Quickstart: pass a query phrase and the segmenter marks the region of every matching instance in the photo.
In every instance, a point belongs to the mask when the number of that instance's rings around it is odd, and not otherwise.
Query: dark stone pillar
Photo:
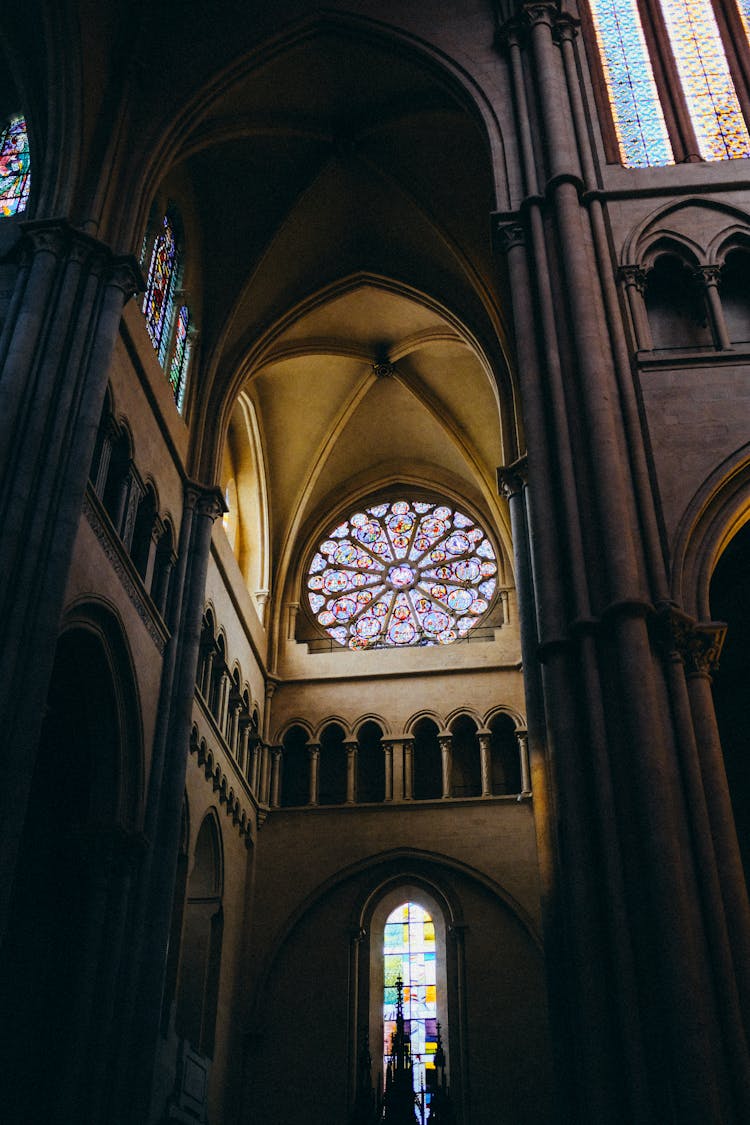
[[[148,1121],[152,1076],[160,1029],[161,1007],[179,850],[185,781],[205,596],[205,587],[213,523],[225,508],[219,489],[186,482],[175,585],[168,624],[172,634],[165,654],[144,829],[149,842],[131,936],[132,958],[127,976],[122,1050],[117,1084],[113,1089],[111,1120],[136,1125]]]
[[[141,283],[136,259],[115,257],[105,245],[59,219],[22,224],[23,235],[18,247],[20,264],[9,312],[0,341],[0,529],[0,707],[6,744],[13,747],[0,794],[0,934],[4,933],[19,839],[23,826],[69,567],[107,383],[107,373],[124,303]]]

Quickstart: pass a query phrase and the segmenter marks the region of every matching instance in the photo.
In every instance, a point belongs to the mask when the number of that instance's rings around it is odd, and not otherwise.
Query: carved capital
[[[721,275],[721,267],[718,265],[703,265],[695,268],[695,275],[699,282],[703,283],[706,287],[713,286],[718,286]]]
[[[501,13],[496,12],[496,27],[494,39],[495,48],[503,54],[511,48],[518,48],[524,43],[527,32],[527,25],[515,14],[503,21]]]
[[[497,482],[499,494],[509,501],[515,496],[521,493],[528,482],[528,462],[527,457],[523,456],[509,466],[502,466],[497,468]]]
[[[123,294],[123,303],[126,303],[129,299],[145,289],[144,279],[137,259],[131,255],[126,256],[114,257],[107,264],[104,275],[105,283],[114,288],[119,288]]]
[[[648,274],[640,265],[624,265],[619,268],[618,275],[627,287],[635,287],[642,295],[645,291]]]
[[[61,259],[67,252],[71,228],[65,219],[48,219],[21,223],[21,228],[24,234],[24,240],[26,251],[35,254],[41,252],[50,253]]]
[[[218,486],[206,486],[197,481],[187,480],[184,489],[186,507],[193,507],[197,515],[209,517],[212,521],[221,516],[227,510],[223,496]]]
[[[551,29],[555,28],[559,15],[559,5],[553,0],[548,0],[548,2],[523,3],[523,14],[526,21],[530,27],[534,27],[538,25],[547,25]]]
[[[524,225],[517,214],[509,215],[500,213],[493,215],[493,240],[496,252],[506,254],[512,249],[518,246],[526,246],[526,230]]]
[[[726,624],[719,622],[697,622],[687,615],[672,607],[669,607],[659,615],[662,647],[671,654],[678,656],[683,662],[688,676],[710,676],[718,669],[720,657],[727,630]]]
[[[580,27],[580,21],[568,13],[560,13],[556,20],[555,29],[558,41],[572,42],[577,35]]]

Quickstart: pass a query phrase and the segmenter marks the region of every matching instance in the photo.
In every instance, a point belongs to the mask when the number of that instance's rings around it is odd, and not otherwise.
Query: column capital
[[[42,252],[50,253],[59,259],[67,258],[90,267],[101,274],[105,283],[121,289],[126,299],[145,288],[143,276],[137,259],[132,255],[115,255],[109,246],[92,235],[76,228],[63,218],[53,218],[27,221],[20,224],[23,235],[23,247],[26,253],[36,254]]]
[[[497,479],[498,493],[508,501],[519,494],[528,483],[528,458],[524,455],[508,466],[501,466],[497,468]]]
[[[223,496],[219,487],[214,485],[205,485],[200,482],[189,479],[184,483],[185,506],[193,507],[198,515],[206,516],[213,521],[227,511]]]
[[[645,291],[648,275],[648,271],[638,264],[621,265],[618,270],[618,277],[627,286],[634,286],[642,295]]]
[[[527,24],[532,27],[539,25],[548,25],[551,30],[555,28],[560,15],[559,4],[553,0],[542,0],[542,2],[524,2],[522,6],[523,16]]]
[[[525,246],[527,237],[526,226],[520,213],[516,212],[496,212],[491,215],[493,243],[495,251],[505,255],[513,248],[517,246]]]
[[[321,748],[320,743],[311,742],[307,744],[307,748],[308,754],[310,758],[319,758]]]
[[[660,643],[663,650],[678,657],[684,662],[687,677],[703,676],[709,678],[718,669],[721,653],[728,626],[722,622],[698,622],[674,607],[668,607],[659,614]]]
[[[721,277],[722,267],[715,264],[705,264],[695,268],[694,273],[699,282],[701,282],[706,286],[717,287]]]

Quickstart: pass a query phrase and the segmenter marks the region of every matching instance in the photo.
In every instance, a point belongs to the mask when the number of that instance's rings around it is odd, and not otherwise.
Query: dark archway
[[[442,797],[442,759],[438,736],[438,728],[436,723],[429,719],[422,719],[415,725],[414,734],[413,768],[414,772],[414,798],[418,800],[423,799],[436,799]]]
[[[382,802],[385,796],[385,762],[381,728],[374,721],[367,721],[360,727],[358,736],[357,773],[357,801],[362,802]]]
[[[92,625],[73,628],[59,638],[16,874],[9,925],[0,960],[0,1009],[6,1014],[0,1038],[5,1073],[3,1109],[8,1119],[22,1125],[39,1121],[99,1120],[105,1096],[106,1073],[117,1043],[116,986],[124,953],[121,921],[127,908],[132,873],[130,835],[140,779],[136,775],[139,748],[123,744],[133,727],[128,725],[128,692],[108,637]]]
[[[748,521],[731,540],[719,559],[711,580],[709,597],[712,619],[726,621],[728,628],[719,667],[714,676],[713,694],[727,777],[746,878],[750,882],[750,729],[747,716],[750,681],[750,524]]]

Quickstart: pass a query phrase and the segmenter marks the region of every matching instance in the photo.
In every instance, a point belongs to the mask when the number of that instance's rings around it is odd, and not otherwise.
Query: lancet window
[[[383,1070],[386,1074],[393,1051],[393,1040],[397,1030],[397,1005],[401,981],[404,1025],[404,1032],[409,1042],[414,1094],[425,1121],[429,1117],[438,1035],[437,961],[435,927],[433,918],[423,907],[408,900],[396,907],[387,917],[384,929]]]
[[[160,227],[152,244],[143,309],[149,334],[161,365],[165,368],[178,410],[182,413],[184,408],[188,369],[190,364],[192,325],[188,306],[177,302],[183,266],[183,249],[181,244],[180,223],[176,212],[170,208],[162,218]],[[146,257],[148,242],[144,246],[144,262]]]
[[[17,114],[10,117],[0,135],[0,217],[10,217],[23,212],[26,208],[30,189],[30,158],[27,125],[24,116]]]
[[[588,5],[618,151],[617,159],[630,168],[702,159],[708,161],[750,156],[750,95],[746,78],[750,71],[748,32],[750,25],[750,3],[746,0],[590,0]]]

